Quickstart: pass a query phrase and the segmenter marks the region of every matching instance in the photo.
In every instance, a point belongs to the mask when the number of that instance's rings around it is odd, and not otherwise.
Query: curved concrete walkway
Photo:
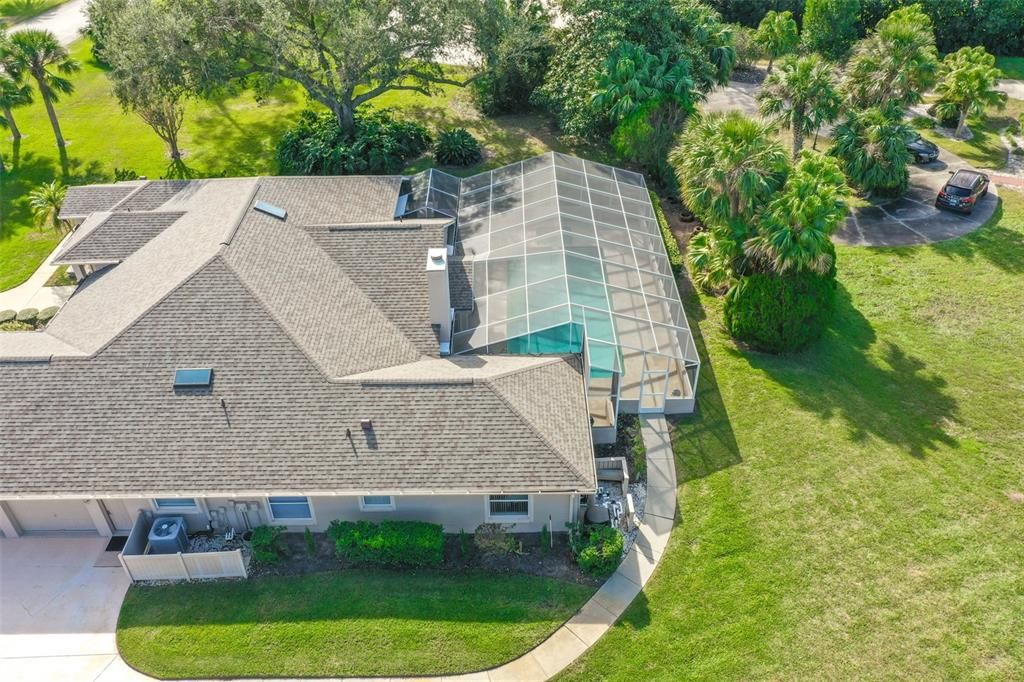
[[[10,33],[28,29],[48,30],[53,33],[61,44],[67,46],[81,37],[81,32],[87,22],[85,11],[90,0],[69,0],[69,1],[29,19],[19,22],[10,28]]]

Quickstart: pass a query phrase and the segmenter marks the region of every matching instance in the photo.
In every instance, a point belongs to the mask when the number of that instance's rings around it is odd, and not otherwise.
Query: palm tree
[[[857,43],[849,63],[843,87],[850,104],[859,109],[886,106],[891,102],[904,106],[920,102],[924,93],[934,82],[938,66],[938,60],[932,23],[918,3],[894,11],[878,23],[869,36]]]
[[[772,124],[751,119],[736,111],[716,112],[692,119],[670,156],[670,161],[680,182],[682,193],[690,209],[705,222],[735,222],[750,218],[757,207],[782,184],[787,166],[786,154],[778,141]]]
[[[29,194],[29,204],[41,225],[48,225],[56,231],[63,232],[65,223],[58,217],[66,194],[66,186],[55,180],[49,183],[41,185]]]
[[[767,70],[768,75],[772,73],[773,63],[775,59],[794,50],[799,42],[799,37],[797,25],[790,11],[777,12],[773,10],[768,12],[761,21],[755,34],[754,40],[763,50],[769,59]]]
[[[773,199],[760,217],[757,234],[745,241],[744,248],[748,255],[762,263],[766,269],[777,274],[806,270],[825,275],[832,268],[834,250],[831,244],[831,235],[845,219],[847,208],[845,200],[850,193],[838,161],[815,152],[803,152],[781,191]]]
[[[666,50],[657,55],[649,53],[644,47],[624,41],[607,59],[598,83],[598,90],[591,96],[594,104],[607,110],[614,121],[620,120],[634,113],[649,103],[670,104],[686,112],[692,111],[694,104],[701,95],[695,91],[695,85],[686,61],[673,61]]]
[[[956,52],[946,55],[940,67],[940,78],[935,90],[940,99],[933,110],[941,120],[957,117],[958,121],[956,136],[962,139],[968,136],[969,130],[966,124],[968,116],[981,117],[990,105],[1002,109],[1007,102],[1007,93],[995,89],[999,83],[1001,72],[995,65],[995,58],[982,47],[963,47]]]
[[[6,128],[10,130],[15,146],[19,143],[22,137],[21,133],[15,121],[12,110],[17,107],[29,104],[32,100],[32,93],[29,85],[21,83],[7,72],[0,69],[0,114],[0,128]]]
[[[907,168],[912,159],[906,148],[906,140],[912,133],[912,129],[903,121],[902,111],[897,104],[893,103],[885,108],[876,108],[851,112],[843,123],[837,126],[833,133],[834,144],[829,154],[838,158],[849,183],[869,193],[875,193],[885,196],[897,196],[905,192],[908,185],[909,176]]]
[[[840,106],[840,101],[831,67],[818,55],[811,54],[803,57],[786,57],[780,62],[778,71],[768,76],[758,97],[761,114],[792,131],[793,141],[792,155],[794,160],[798,158],[803,147],[805,136],[817,130],[830,117],[834,118]]]
[[[81,68],[51,32],[42,30],[25,30],[14,33],[9,39],[10,51],[9,61],[17,71],[30,75],[35,81],[43,101],[54,132],[58,148],[63,150],[66,146],[53,105],[62,94],[70,94],[74,89],[73,83],[59,74],[69,75]]]

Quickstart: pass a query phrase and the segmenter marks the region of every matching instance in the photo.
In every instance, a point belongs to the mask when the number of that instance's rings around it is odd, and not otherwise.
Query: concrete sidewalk
[[[44,259],[42,263],[28,280],[16,287],[0,292],[0,310],[13,310],[17,311],[31,307],[40,310],[52,306],[61,306],[69,299],[76,289],[77,285],[58,287],[48,287],[44,286],[52,274],[57,270],[58,266],[50,265],[50,259],[57,252],[72,233],[70,231],[51,253]]]
[[[87,20],[85,12],[90,0],[71,0],[32,18],[18,23],[10,28],[10,33],[28,29],[47,30],[53,33],[61,44],[67,46],[81,37],[81,30],[85,27]]]

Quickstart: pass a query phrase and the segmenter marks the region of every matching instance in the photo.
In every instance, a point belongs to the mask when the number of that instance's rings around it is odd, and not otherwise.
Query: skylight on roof
[[[205,387],[210,385],[212,380],[212,369],[206,368],[199,368],[195,369],[179,369],[175,371],[174,382],[174,387]]]
[[[287,216],[287,211],[284,209],[269,203],[260,201],[254,205],[254,209],[258,211],[284,221]]]

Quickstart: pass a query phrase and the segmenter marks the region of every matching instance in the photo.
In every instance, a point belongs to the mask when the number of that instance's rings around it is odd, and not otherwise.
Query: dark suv
[[[937,208],[956,211],[967,214],[971,213],[977,201],[988,193],[989,180],[988,176],[977,171],[957,170],[939,192],[935,202]]]
[[[912,133],[906,140],[905,144],[908,151],[913,157],[915,163],[926,163],[934,161],[938,158],[939,152],[937,145],[923,138],[918,133]]]

